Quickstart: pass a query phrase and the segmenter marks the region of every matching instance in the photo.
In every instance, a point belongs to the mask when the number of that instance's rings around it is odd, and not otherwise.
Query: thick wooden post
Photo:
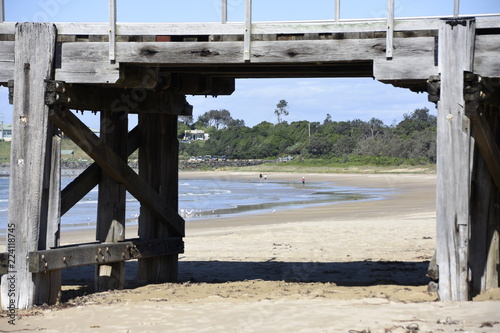
[[[53,24],[41,23],[23,23],[16,25],[15,72],[14,77],[16,88],[14,92],[13,133],[11,153],[11,170],[9,200],[8,231],[7,243],[9,252],[9,273],[2,277],[2,308],[16,308],[23,309],[32,307],[36,303],[53,303],[59,291],[60,286],[49,284],[57,280],[56,276],[51,277],[48,273],[30,274],[27,259],[29,252],[47,248],[58,243],[59,214],[55,212],[59,205],[58,183],[59,167],[57,153],[54,153],[54,161],[50,162],[52,147],[57,150],[57,139],[52,146],[53,132],[48,117],[48,108],[45,104],[45,79],[52,79],[54,54],[57,31]]]
[[[119,183],[105,172],[101,170],[101,180],[99,186],[96,239],[101,242],[113,243],[125,240],[125,222],[126,192],[125,185]],[[127,148],[128,116],[124,113],[113,113],[105,110],[101,115],[100,138],[119,156],[126,160],[128,155]],[[96,290],[101,291],[112,289],[122,289],[124,285],[124,262],[114,263],[115,264],[99,265],[96,266],[96,279],[95,284]]]
[[[141,144],[139,150],[139,175],[155,189],[165,201],[168,207],[173,211],[178,212],[178,150],[177,129],[177,115],[151,114],[145,114],[139,114],[139,125],[141,136]],[[173,282],[177,280],[178,264],[178,254],[144,259],[139,259],[139,267],[138,278],[141,283],[152,283]],[[139,222],[139,238],[146,240],[172,236],[172,232],[164,225],[160,223],[145,207],[141,207]]]
[[[475,19],[452,19],[440,21],[439,30],[439,71],[441,75],[441,95],[438,103],[437,168],[437,239],[436,259],[439,269],[439,295],[441,300],[446,301],[452,300],[464,301],[469,299],[469,274],[468,255],[469,245],[471,169],[473,154],[473,143],[471,137],[471,121],[466,117],[464,107],[464,71],[472,71],[474,49],[475,27]]]

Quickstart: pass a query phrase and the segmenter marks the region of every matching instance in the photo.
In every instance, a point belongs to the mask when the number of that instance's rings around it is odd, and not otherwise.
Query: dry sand
[[[436,293],[427,292],[428,279],[425,274],[435,246],[435,175],[388,174],[376,175],[300,174],[268,173],[269,181],[299,181],[303,175],[310,182],[318,181],[330,183],[334,186],[350,186],[391,189],[382,200],[339,203],[299,209],[278,209],[273,213],[244,215],[238,218],[220,218],[207,221],[188,222],[184,254],[180,255],[179,272],[180,283],[142,286],[133,283],[137,262],[127,262],[127,289],[72,298],[81,291],[73,290],[92,283],[93,267],[76,268],[64,271],[64,297],[70,300],[57,307],[41,307],[20,313],[15,326],[8,325],[6,317],[0,318],[0,331],[30,332],[34,331],[53,332],[361,332],[500,332],[500,292],[497,288],[477,297],[474,302],[438,302]],[[248,173],[181,173],[181,179],[203,177],[216,179],[233,178],[256,181],[259,175]],[[92,232],[73,232],[62,234],[62,243],[92,241]],[[128,228],[127,237],[136,237],[136,228]]]

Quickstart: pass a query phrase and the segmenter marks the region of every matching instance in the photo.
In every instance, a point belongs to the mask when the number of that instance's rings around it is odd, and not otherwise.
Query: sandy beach
[[[63,271],[63,304],[20,311],[14,326],[8,324],[5,312],[0,319],[0,332],[266,332],[413,332],[500,332],[500,289],[492,290],[475,298],[473,302],[439,302],[436,292],[428,292],[426,272],[435,247],[435,176],[423,174],[317,174],[269,173],[268,181],[291,181],[299,183],[304,175],[308,182],[326,182],[332,185],[380,189],[390,189],[381,200],[344,202],[296,209],[280,209],[270,212],[186,223],[185,253],[180,255],[179,283],[137,286],[134,281],[137,262],[127,262],[126,290],[83,294],[92,284],[93,266],[74,268]],[[259,174],[235,172],[182,172],[180,179],[199,178],[256,180]],[[63,232],[61,239],[63,244],[93,241],[93,231]],[[136,238],[137,228],[127,228],[127,238]]]

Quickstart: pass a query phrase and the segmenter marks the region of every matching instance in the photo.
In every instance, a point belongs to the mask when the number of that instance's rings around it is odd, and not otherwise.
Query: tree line
[[[271,159],[291,155],[299,159],[327,159],[337,162],[354,162],[379,165],[418,164],[431,164],[436,162],[436,117],[430,114],[428,108],[420,108],[405,114],[398,124],[386,125],[380,119],[372,118],[367,122],[357,119],[349,121],[336,121],[328,114],[323,122],[298,121],[289,123],[282,118],[288,114],[286,101],[281,100],[274,112],[278,119],[277,125],[264,121],[250,128],[246,126],[243,120],[233,119],[228,110],[211,110],[200,116],[195,123],[191,118],[180,119],[178,130],[179,139],[183,139],[185,130],[194,129],[201,129],[210,134],[210,139],[206,141],[180,142],[180,154],[185,157],[210,155],[223,156],[233,159]]]

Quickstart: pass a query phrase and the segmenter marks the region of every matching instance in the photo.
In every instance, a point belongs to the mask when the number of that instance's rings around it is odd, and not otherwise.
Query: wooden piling
[[[464,71],[472,71],[474,50],[475,26],[475,19],[446,19],[441,21],[439,28],[439,71],[441,75],[441,95],[438,103],[437,164],[437,241],[436,258],[439,269],[439,298],[444,301],[464,301],[469,299],[469,268],[468,262],[469,252],[470,204],[471,191],[470,193],[472,159],[474,152],[470,120],[465,114],[464,105]]]
[[[57,149],[57,140],[53,140],[53,128],[48,119],[48,108],[45,104],[45,80],[52,78],[56,37],[57,33],[55,25],[46,23],[17,23],[16,28],[15,61],[15,70],[14,77],[16,88],[14,92],[13,133],[11,152],[11,168],[8,223],[8,247],[16,262],[10,261],[9,274],[2,276],[2,308],[7,308],[12,304],[19,309],[31,308],[34,304],[54,303],[60,290],[60,272],[31,274],[29,270],[27,257],[30,251],[43,250],[58,243],[59,231],[58,233],[59,217],[57,211],[59,196],[57,190],[60,165],[57,161],[57,153],[52,154],[52,148]]]
[[[139,150],[139,175],[165,200],[167,207],[173,211],[178,211],[178,151],[177,128],[177,115],[139,113],[139,125],[141,136],[141,144]],[[138,281],[142,283],[159,283],[176,281],[178,268],[178,254],[143,259],[139,259]],[[161,224],[147,208],[141,207],[139,222],[139,239],[146,240],[171,236],[173,232],[166,226]]]
[[[126,190],[124,185],[119,183],[102,170],[99,186],[96,236],[96,240],[100,242],[113,243],[119,242],[125,240],[125,220],[126,198]],[[128,157],[127,148],[128,117],[126,113],[121,112],[117,113],[107,111],[101,113],[100,138],[119,156],[125,161]],[[124,271],[125,267],[124,262],[117,262],[119,263],[96,265],[96,271],[95,290],[102,291],[112,289],[122,289],[124,286]]]

